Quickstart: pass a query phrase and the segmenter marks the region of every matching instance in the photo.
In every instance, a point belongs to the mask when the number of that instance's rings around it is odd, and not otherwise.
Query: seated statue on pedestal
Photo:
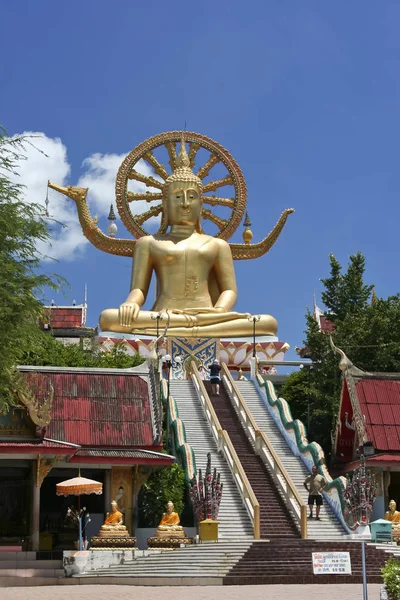
[[[133,548],[136,544],[136,538],[130,536],[126,526],[123,523],[123,515],[118,509],[117,503],[114,499],[111,503],[111,511],[107,513],[106,518],[97,536],[91,538],[91,546],[95,548],[107,548],[111,547],[120,548]]]
[[[174,505],[172,501],[167,502],[166,512],[163,515],[154,537],[148,539],[148,543],[149,547],[178,547],[181,543],[188,544],[192,543],[192,538],[187,538],[184,531],[183,527],[179,525],[180,521],[179,515],[174,510]]]
[[[125,159],[117,176],[117,203],[122,219],[138,238],[132,245],[134,256],[130,294],[118,308],[105,309],[100,316],[100,328],[106,331],[147,335],[155,335],[164,327],[166,336],[200,338],[243,337],[253,335],[255,326],[248,313],[234,312],[237,290],[233,259],[252,259],[266,253],[278,237],[292,209],[286,210],[272,232],[259,244],[250,244],[252,234],[248,227],[244,235],[245,244],[230,244],[226,241],[240,222],[246,200],[245,182],[237,164],[223,148],[204,136],[183,131],[178,155],[175,149],[174,132],[155,137],[142,144]],[[128,241],[108,238],[102,234],[90,216],[86,202],[87,189],[70,187],[66,188],[49,183],[50,187],[71,197],[77,204],[81,223],[85,234],[99,248],[119,255],[128,255],[129,249]],[[276,319],[268,314],[257,317],[257,335],[276,336],[278,326]],[[161,206],[154,206],[142,215],[132,216],[128,203],[139,200],[153,201],[161,200]],[[152,153],[153,148],[159,147],[161,142],[165,143],[170,156],[171,174],[160,164]],[[141,226],[144,220],[161,213],[160,231],[153,235],[146,234]],[[192,169],[196,153],[202,145],[212,153],[208,162],[195,173]],[[156,301],[151,311],[143,309],[153,272],[156,274]],[[160,179],[142,175],[133,168],[140,158],[151,164]],[[206,181],[211,167],[219,163],[228,168],[228,176],[216,181]],[[236,215],[227,221],[203,207],[203,203],[225,207]],[[126,190],[129,178],[144,182],[149,188],[158,192],[133,193]],[[207,191],[234,185],[234,198],[222,198],[206,195]],[[202,228],[201,217],[212,220],[221,231],[215,236],[206,235]],[[186,136],[190,147],[189,155],[186,149]]]
[[[159,525],[156,533],[156,537],[163,538],[167,537],[171,538],[186,537],[182,526],[179,525],[180,521],[179,515],[174,511],[174,505],[171,500],[167,504],[166,511],[163,515]]]
[[[397,506],[395,501],[392,499],[389,503],[389,510],[385,514],[385,520],[392,521],[392,535],[393,541],[399,543],[400,539],[400,512],[396,510]]]
[[[117,503],[114,499],[111,503],[111,512],[107,514],[104,523],[100,528],[99,537],[128,537],[129,533],[125,525],[123,525],[123,517],[122,513],[118,509]]]
[[[396,523],[400,523],[400,512],[396,510],[397,506],[395,501],[392,499],[389,503],[389,509],[385,514],[385,520],[387,520]]]

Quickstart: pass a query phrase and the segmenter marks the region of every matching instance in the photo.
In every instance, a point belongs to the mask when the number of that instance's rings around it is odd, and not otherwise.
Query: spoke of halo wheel
[[[220,198],[214,195],[215,196],[207,196],[205,195],[201,197],[202,201],[202,202],[208,204],[212,206],[216,206],[218,205],[227,207],[233,209],[235,205],[235,198]]]
[[[127,202],[141,201],[145,200],[147,202],[151,202],[157,200],[161,200],[163,197],[162,193],[155,193],[149,192],[145,191],[147,192],[139,193],[127,192]]]
[[[150,176],[146,176],[132,169],[129,173],[128,176],[129,179],[133,179],[137,181],[145,183],[147,187],[154,187],[158,189],[162,190],[163,186],[163,183],[158,181],[154,178]]]
[[[196,155],[199,149],[200,149],[200,145],[196,143],[190,141],[189,146],[189,153],[188,155],[190,163],[190,167],[193,169],[195,162]]]
[[[213,166],[217,164],[220,160],[216,155],[212,154],[208,160],[205,165],[198,170],[197,175],[200,179],[204,179],[209,173],[209,172]]]
[[[217,226],[221,231],[228,223],[228,221],[219,217],[218,216],[213,214],[211,210],[203,208],[202,212],[202,216],[217,225]]]
[[[221,187],[228,185],[233,185],[233,181],[231,175],[226,176],[226,177],[216,181],[213,181],[209,182],[203,186],[203,192],[214,191],[218,188]]]
[[[161,213],[163,208],[162,204],[160,204],[160,205],[152,207],[147,211],[141,214],[137,215],[134,216],[135,222],[140,226],[146,221],[153,217],[157,216]]]
[[[155,173],[161,177],[165,180],[168,177],[168,173],[163,165],[159,163],[159,162],[156,158],[151,151],[149,151],[143,155],[143,159],[154,168]]]
[[[174,142],[167,142],[165,145],[168,151],[169,157],[170,157],[169,164],[171,168],[172,171],[174,171],[176,167],[176,161],[177,157],[176,152],[176,147]]]

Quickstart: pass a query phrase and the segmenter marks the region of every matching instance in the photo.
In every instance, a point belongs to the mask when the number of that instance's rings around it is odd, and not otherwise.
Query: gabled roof
[[[105,447],[139,447],[143,449],[160,446],[161,429],[160,416],[157,412],[157,400],[151,396],[150,373],[142,366],[135,369],[88,369],[52,367],[21,367],[19,368],[40,403],[54,388],[54,395],[51,411],[51,420],[46,430],[46,437],[92,448]]]
[[[347,391],[353,413],[349,415],[357,432],[360,445],[370,441],[377,452],[400,452],[400,373],[382,373],[364,372],[352,365],[345,356],[348,363],[343,362],[344,379],[341,404],[339,411],[339,419],[344,417],[342,405]]]
[[[368,439],[372,443],[376,450],[393,452],[400,451],[400,374],[368,374],[367,376],[356,378],[358,379],[355,386],[360,409],[365,425],[366,434]]]

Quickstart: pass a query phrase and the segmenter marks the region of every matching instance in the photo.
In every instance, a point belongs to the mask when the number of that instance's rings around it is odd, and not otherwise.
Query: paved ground
[[[337,597],[341,600],[362,600],[362,586],[357,584],[349,585],[341,584],[337,585],[280,585],[201,587],[150,587],[103,585],[36,587],[2,588],[0,592],[1,600],[65,600],[109,600],[113,598],[120,600],[153,600],[175,600],[180,597],[189,600],[286,600],[294,597],[298,600],[331,600],[332,596]],[[379,600],[380,584],[369,584],[368,589],[368,600]]]

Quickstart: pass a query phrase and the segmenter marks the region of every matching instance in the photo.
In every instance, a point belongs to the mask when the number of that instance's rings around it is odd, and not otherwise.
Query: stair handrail
[[[283,495],[286,501],[288,507],[295,516],[298,522],[302,539],[308,538],[307,529],[307,507],[299,493],[286,469],[279,458],[266,434],[260,430],[233,378],[225,363],[222,363],[222,376],[225,383],[227,392],[233,406],[237,410],[239,418],[254,445],[255,451],[260,457],[263,462],[272,472],[274,479]]]
[[[197,366],[193,360],[190,364],[190,373],[204,411],[212,432],[217,444],[218,450],[223,452],[247,510],[252,521],[254,534],[254,539],[260,539],[260,506],[237,454],[227,431],[222,429],[219,421],[206,389],[197,369]]]

